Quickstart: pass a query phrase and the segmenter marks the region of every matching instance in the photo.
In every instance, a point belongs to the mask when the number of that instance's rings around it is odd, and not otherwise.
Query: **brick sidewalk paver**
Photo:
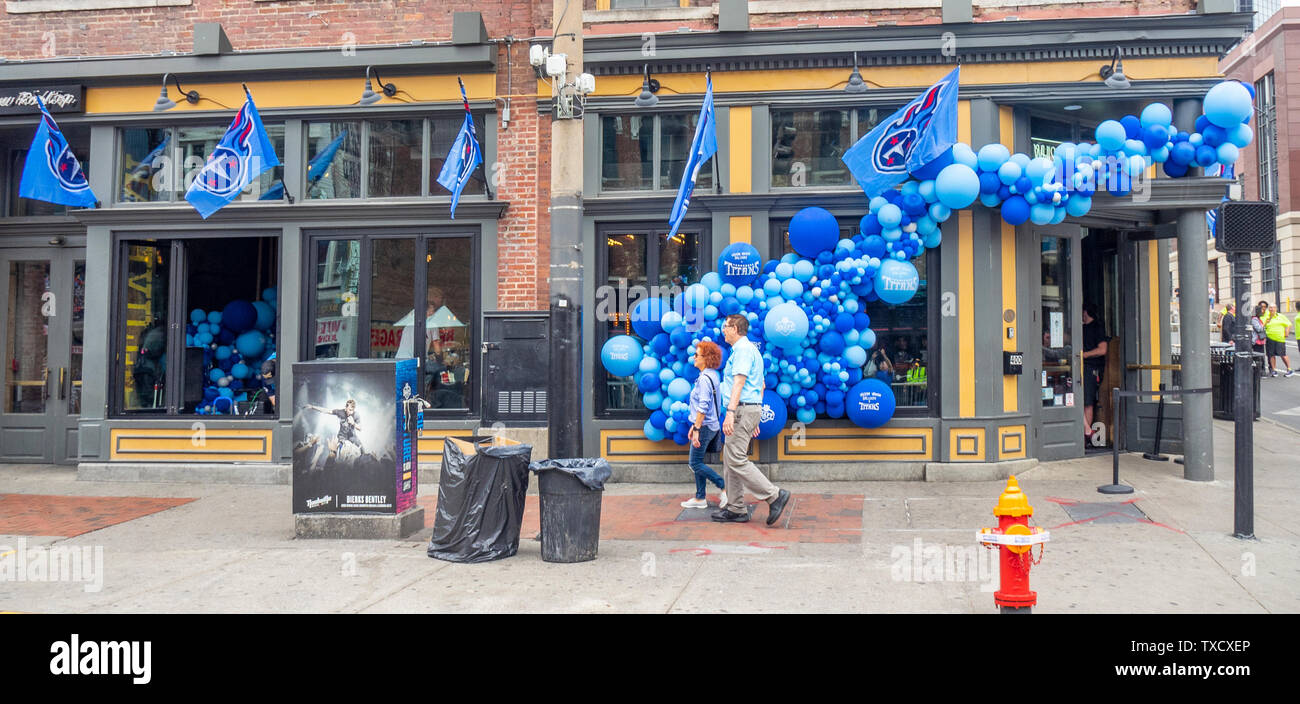
[[[71,537],[135,519],[191,502],[194,498],[159,498],[103,496],[67,496],[24,494],[0,494],[0,534],[55,536]]]
[[[657,540],[749,543],[755,541],[795,543],[851,543],[861,539],[863,494],[794,494],[781,519],[773,526],[766,526],[767,506],[754,506],[749,523],[715,523],[707,517],[712,510],[685,510],[678,505],[690,495],[604,495],[602,501],[600,539],[605,540]],[[530,539],[540,531],[538,496],[527,496],[521,532],[522,539]],[[425,527],[432,527],[436,513],[437,496],[424,496],[418,502],[426,508]],[[709,500],[716,503],[717,495],[711,495]]]

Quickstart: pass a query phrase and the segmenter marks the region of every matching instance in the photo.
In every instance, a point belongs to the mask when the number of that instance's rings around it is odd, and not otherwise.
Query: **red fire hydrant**
[[[1042,558],[1042,545],[1050,539],[1049,532],[1028,525],[1028,519],[1033,513],[1033,509],[1018,484],[1015,476],[1011,476],[993,512],[999,519],[998,528],[982,528],[978,535],[978,541],[990,549],[996,544],[1000,549],[1000,589],[994,594],[995,602],[1001,609],[1001,613],[1030,613],[1037,600],[1036,592],[1030,590],[1029,576],[1031,564],[1038,564]],[[1040,545],[1039,559],[1033,561],[1031,551],[1034,544]]]

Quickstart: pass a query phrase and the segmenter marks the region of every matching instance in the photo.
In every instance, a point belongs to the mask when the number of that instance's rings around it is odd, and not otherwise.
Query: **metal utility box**
[[[548,314],[544,312],[485,312],[482,349],[483,387],[482,409],[484,426],[499,422],[510,425],[531,424],[544,425],[547,418],[547,389],[550,372],[549,359]]]

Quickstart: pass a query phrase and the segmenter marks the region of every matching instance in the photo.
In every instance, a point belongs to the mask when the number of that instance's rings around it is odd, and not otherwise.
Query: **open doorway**
[[[1121,319],[1120,272],[1117,232],[1113,229],[1086,228],[1080,247],[1082,295],[1082,308],[1096,315],[1084,315],[1085,336],[1083,354],[1088,355],[1089,349],[1099,350],[1098,339],[1104,346],[1104,354],[1084,357],[1084,376],[1085,396],[1090,396],[1089,387],[1095,385],[1095,396],[1085,400],[1085,423],[1090,433],[1085,443],[1085,453],[1109,450],[1114,435],[1112,388],[1123,387],[1123,347],[1118,323]],[[1086,322],[1090,316],[1095,322]]]

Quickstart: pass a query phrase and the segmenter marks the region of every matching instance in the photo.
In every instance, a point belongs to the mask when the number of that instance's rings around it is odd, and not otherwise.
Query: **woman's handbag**
[[[706,453],[720,453],[723,448],[723,434],[720,428],[711,440],[709,446],[705,449]],[[709,378],[710,382],[714,387],[715,407],[719,412],[721,409],[720,390],[716,382],[711,375],[703,375]]]

